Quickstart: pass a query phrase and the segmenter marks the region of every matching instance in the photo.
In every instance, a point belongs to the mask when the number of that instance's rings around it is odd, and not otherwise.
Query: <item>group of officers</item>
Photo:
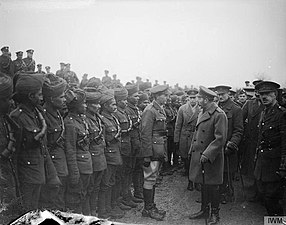
[[[8,204],[12,197],[5,194],[15,188],[15,196],[19,197],[25,210],[43,208],[67,210],[88,215],[96,215],[101,218],[120,218],[124,216],[124,210],[129,210],[144,202],[142,216],[160,220],[164,219],[166,211],[158,209],[154,201],[156,184],[160,171],[168,169],[172,165],[177,165],[180,158],[183,163],[189,179],[188,189],[193,190],[196,186],[201,192],[201,210],[190,215],[190,219],[206,218],[208,224],[217,224],[219,220],[219,205],[231,200],[234,195],[232,182],[237,171],[252,178],[257,191],[263,198],[268,215],[283,215],[283,208],[281,202],[285,190],[284,186],[286,173],[286,110],[276,101],[279,84],[269,81],[258,81],[254,83],[255,96],[241,104],[231,97],[230,87],[222,85],[211,88],[200,86],[199,90],[193,89],[187,90],[181,97],[171,92],[167,85],[155,85],[151,87],[149,83],[136,84],[129,82],[124,86],[118,81],[109,86],[106,78],[101,80],[97,78],[83,79],[81,83],[71,75],[66,77],[60,74],[40,73],[24,69],[13,74],[2,72],[0,76],[0,137],[1,183],[2,201]]]

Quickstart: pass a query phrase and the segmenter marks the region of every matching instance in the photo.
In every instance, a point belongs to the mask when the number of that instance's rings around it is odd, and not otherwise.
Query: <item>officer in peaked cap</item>
[[[49,66],[45,66],[45,69],[47,74],[51,73],[50,69],[52,68]]]
[[[7,46],[5,46],[1,48],[2,54],[0,57],[0,72],[7,74],[5,75],[9,75],[11,74],[10,71],[11,63],[12,61],[10,57],[9,56],[9,47]]]
[[[166,211],[158,210],[154,202],[155,190],[155,185],[159,170],[161,166],[161,162],[166,159],[166,151],[167,153],[166,144],[167,135],[166,128],[166,114],[163,108],[167,101],[167,98],[170,93],[166,85],[157,85],[150,89],[150,91],[154,98],[153,102],[146,107],[142,114],[141,129],[141,136],[142,156],[144,159],[143,167],[144,175],[143,193],[144,199],[144,208],[142,212],[142,216],[152,218],[156,220],[163,220],[166,214]]]
[[[32,72],[36,71],[35,70],[35,66],[36,64],[34,58],[33,60],[33,56],[34,50],[33,49],[29,49],[25,52],[27,52],[27,57],[23,59],[23,61],[25,64],[25,71]]]
[[[260,95],[261,102],[265,107],[261,115],[259,122],[258,146],[256,153],[256,160],[254,173],[257,183],[258,190],[263,196],[268,216],[280,216],[284,215],[282,206],[280,203],[283,197],[283,185],[282,181],[286,179],[286,110],[278,104],[276,99],[277,95],[277,91],[280,86],[279,84],[271,81],[263,81],[255,85]]]
[[[258,79],[256,80],[255,80],[251,83],[255,86],[259,83],[263,81],[264,80]]]
[[[232,101],[229,96],[229,90],[232,88],[229,86],[219,85],[221,86],[216,86],[216,90],[219,97],[219,107],[224,111],[227,116],[228,120],[227,142],[224,147],[225,161],[223,183],[220,187],[221,197],[221,203],[225,204],[227,201],[231,201],[233,198],[233,190],[232,179],[228,180],[229,174],[231,178],[234,177],[235,172],[237,168],[238,158],[237,153],[239,144],[242,138],[243,132],[243,118],[242,111],[241,107]]]
[[[227,136],[227,118],[222,109],[218,107],[219,106],[212,101],[216,97],[216,93],[205,87],[200,86],[198,98],[198,102],[202,109],[199,115],[191,146],[189,153],[191,156],[190,171],[189,177],[192,182],[203,184],[201,193],[202,197],[201,210],[190,215],[190,219],[208,218],[208,224],[216,224],[219,220],[219,185],[222,184],[223,178],[223,169],[224,161],[223,150]]]
[[[37,64],[37,69],[39,69],[35,72],[42,74],[45,74],[44,70],[43,72],[42,69],[42,64]]]
[[[188,96],[190,96],[194,97],[198,94],[198,90],[194,88],[195,89],[191,89],[186,92]]]
[[[14,76],[17,72],[22,71],[25,67],[25,65],[23,61],[23,52],[21,51],[17,51],[16,54],[17,59],[16,57],[16,59],[12,61],[10,70],[11,72],[12,77],[14,77]]]

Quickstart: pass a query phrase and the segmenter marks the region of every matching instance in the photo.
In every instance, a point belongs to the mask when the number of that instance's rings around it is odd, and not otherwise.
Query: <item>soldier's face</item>
[[[123,109],[125,109],[127,105],[127,99],[123,100],[117,101],[117,106]]]
[[[33,53],[27,53],[27,57],[30,58],[34,57],[33,56]]]
[[[134,105],[137,105],[139,100],[139,95],[137,91],[136,93],[135,93],[128,97],[128,102],[129,102]]]
[[[81,105],[80,103],[77,109],[78,109],[78,114],[85,114],[86,112],[87,106],[85,100]]]
[[[220,93],[218,94],[219,102],[223,102],[227,101],[229,97],[228,93]]]
[[[33,106],[41,105],[43,101],[43,97],[42,90],[41,88],[38,92],[29,94],[29,99],[30,99]]]
[[[156,101],[157,101],[159,105],[165,105],[167,102],[167,100],[169,96],[169,94],[162,93],[164,94],[159,94],[161,95],[157,96]]]
[[[63,92],[60,96],[52,98],[51,101],[51,102],[56,109],[60,110],[64,108],[66,108],[66,100],[65,95]]]
[[[260,98],[263,104],[263,105],[268,106],[272,105],[275,102],[276,98],[276,93],[274,92],[262,92],[264,93],[260,93]]]
[[[246,94],[240,94],[238,97],[239,102],[244,103],[247,99],[247,98]]]
[[[197,102],[197,97],[195,96],[189,96],[189,101],[191,105],[191,106],[195,106]]]
[[[116,101],[113,99],[111,101],[106,104],[104,104],[104,106],[107,112],[112,113],[114,113],[117,109]]]
[[[100,104],[96,104],[92,103],[93,104],[88,104],[87,106],[88,110],[92,112],[93,113],[98,113],[100,108],[101,108]]]
[[[18,54],[17,56],[18,57],[16,58],[21,60],[23,57],[23,55],[22,54]]]

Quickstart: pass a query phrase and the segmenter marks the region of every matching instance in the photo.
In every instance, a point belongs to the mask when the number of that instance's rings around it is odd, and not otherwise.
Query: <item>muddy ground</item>
[[[178,224],[182,225],[189,224],[187,225],[196,224],[205,224],[204,220],[191,220],[187,217],[200,209],[200,203],[195,202],[200,196],[200,192],[196,191],[189,191],[186,189],[187,185],[187,178],[181,175],[181,171],[177,171],[172,175],[164,176],[162,183],[156,188],[156,193],[155,200],[158,207],[167,211],[166,217],[164,221],[158,221],[148,218],[142,217],[141,212],[143,208],[143,204],[136,208],[126,212],[125,217],[117,221],[136,224],[145,224],[164,225],[168,224],[173,225]],[[234,181],[235,193],[235,201],[221,206],[220,214],[221,220],[220,225],[232,224],[243,225],[250,224],[263,224],[263,217],[266,212],[264,207],[260,204],[247,202],[243,200],[242,190],[240,181]],[[250,192],[246,192],[248,195]]]

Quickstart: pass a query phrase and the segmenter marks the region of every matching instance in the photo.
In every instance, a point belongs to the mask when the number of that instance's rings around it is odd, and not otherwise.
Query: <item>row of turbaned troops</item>
[[[119,80],[111,79],[107,71],[102,80],[95,77],[88,79],[85,75],[81,83],[66,64],[61,63],[61,69],[54,74],[49,71],[44,74],[40,69],[35,73],[35,62],[32,58],[33,50],[29,50],[27,59],[22,59],[23,52],[17,52],[17,60],[11,61],[8,47],[3,47],[1,56],[0,95],[0,117],[1,203],[9,208],[13,201],[19,202],[24,210],[43,208],[73,211],[87,215],[95,215],[101,218],[120,218],[124,216],[124,211],[133,208],[144,202],[143,216],[163,221],[167,211],[158,209],[154,201],[155,189],[162,175],[170,175],[180,167],[189,179],[187,189],[191,191],[195,189],[201,192],[201,210],[190,215],[190,219],[206,218],[208,224],[215,224],[219,222],[219,205],[233,200],[234,194],[233,182],[237,171],[252,182],[257,196],[263,199],[268,215],[283,215],[282,201],[285,190],[286,158],[286,110],[280,105],[285,105],[285,93],[281,92],[280,85],[274,82],[257,80],[252,85],[248,84],[237,93],[231,91],[231,87],[222,84],[210,89],[202,86],[197,89],[170,89],[168,85],[151,84],[140,80],[122,85]]]

